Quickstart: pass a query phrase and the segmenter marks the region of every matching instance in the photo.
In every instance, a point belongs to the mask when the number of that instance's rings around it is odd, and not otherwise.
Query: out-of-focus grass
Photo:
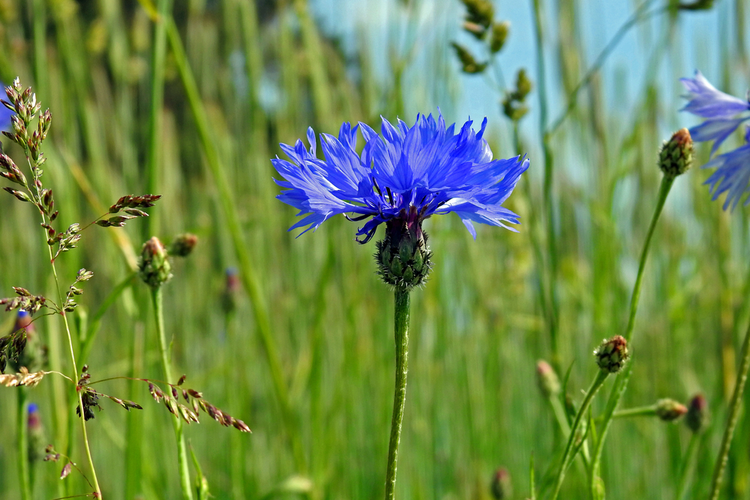
[[[128,276],[148,226],[165,239],[189,230],[202,238],[195,255],[175,264],[175,278],[164,291],[167,328],[174,339],[174,367],[212,402],[252,426],[253,435],[241,435],[207,420],[185,431],[216,498],[259,498],[296,473],[313,480],[312,498],[377,498],[382,490],[391,404],[393,351],[391,294],[374,276],[373,247],[354,243],[354,225],[338,217],[298,240],[285,229],[295,221],[294,211],[278,202],[269,157],[280,153],[277,144],[303,137],[308,125],[332,134],[343,120],[376,122],[378,114],[413,121],[415,111],[453,110],[457,73],[446,47],[423,47],[436,62],[411,73],[412,56],[384,43],[392,71],[379,76],[364,34],[356,61],[344,55],[318,28],[305,1],[280,2],[272,15],[241,0],[218,2],[175,2],[174,17],[206,113],[217,161],[229,182],[247,253],[259,284],[292,417],[286,425],[258,326],[258,311],[243,292],[228,331],[221,305],[225,268],[239,265],[230,226],[172,53],[168,49],[164,66],[165,92],[154,174],[156,190],[165,196],[152,211],[152,225],[86,232],[80,248],[59,260],[66,277],[84,265],[96,273],[81,301],[91,317],[111,291]],[[550,356],[549,337],[536,294],[540,274],[528,241],[532,231],[544,236],[538,140],[522,136],[533,169],[509,204],[526,222],[518,234],[482,227],[474,242],[455,216],[427,221],[437,267],[427,287],[413,293],[411,369],[398,482],[398,496],[415,499],[487,498],[491,472],[501,464],[511,470],[518,499],[525,495],[530,454],[534,452],[539,485],[561,439],[533,378],[535,360]],[[46,172],[65,225],[92,219],[122,194],[146,191],[153,22],[136,2],[0,1],[0,78],[7,83],[18,74],[54,113]],[[577,400],[595,372],[590,353],[600,339],[622,331],[628,315],[626,306],[659,180],[655,159],[665,124],[677,125],[677,100],[659,82],[666,73],[673,82],[687,71],[665,57],[682,58],[679,46],[667,43],[649,60],[632,59],[631,65],[652,64],[639,104],[630,110],[604,100],[604,86],[615,84],[595,77],[567,122],[554,135],[560,314],[560,346],[563,369],[573,364],[568,389]],[[734,377],[734,352],[748,316],[747,218],[740,208],[731,217],[710,201],[702,182],[706,174],[697,170],[678,180],[654,239],[637,326],[636,365],[623,406],[649,405],[662,396],[684,400],[703,390],[714,411],[712,426],[700,442],[694,492],[705,493]],[[141,402],[145,411],[127,413],[107,402],[89,427],[99,475],[107,498],[173,498],[179,493],[170,414],[151,402],[145,385],[109,382],[102,391]],[[676,488],[681,457],[690,439],[686,428],[645,420],[615,421],[604,453],[603,472],[610,498],[670,498]],[[128,287],[103,318],[88,363],[95,379],[121,375],[159,377],[158,352],[144,286]],[[0,280],[2,295],[10,295],[12,285],[51,292],[34,213],[9,197],[0,197],[0,229],[4,242]],[[577,2],[561,1],[554,81],[562,81],[564,96],[582,76],[588,62],[574,22],[582,23]],[[70,440],[71,390],[51,376],[28,394],[39,405],[48,440],[61,450]],[[15,394],[0,390],[0,416],[7,430],[0,446],[0,497],[19,496],[14,440]],[[81,479],[72,475],[62,484],[53,464],[36,464],[36,497],[47,498],[86,491]],[[741,421],[727,479],[735,498],[747,496],[748,460],[742,446],[750,437],[750,426]],[[52,369],[66,369],[56,321],[41,321],[38,328],[49,338]],[[574,468],[562,494],[576,498],[586,479]],[[514,155],[512,144],[489,137],[497,157]],[[414,30],[418,20],[398,18],[415,12],[394,9],[394,21]],[[745,45],[724,53],[724,61],[744,60]],[[260,87],[272,87],[280,98],[272,107]],[[733,19],[740,34],[745,14],[740,9]],[[498,136],[509,136],[501,122],[491,124]],[[76,440],[71,453],[80,464],[81,446]],[[300,442],[303,460],[295,459],[293,442]]]

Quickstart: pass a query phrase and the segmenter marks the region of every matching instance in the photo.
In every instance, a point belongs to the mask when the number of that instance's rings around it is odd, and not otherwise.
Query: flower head
[[[692,140],[698,142],[715,141],[710,154],[713,155],[726,138],[744,122],[750,119],[750,115],[738,116],[742,113],[750,110],[750,101],[731,96],[718,90],[711,85],[700,72],[696,71],[695,79],[684,78],[680,79],[690,93],[686,97],[690,102],[682,109],[707,119],[703,123],[690,129]],[[722,208],[727,209],[730,205],[733,210],[740,200],[750,189],[750,128],[748,128],[745,135],[746,144],[730,152],[715,157],[702,168],[717,168],[705,183],[709,185],[715,201],[722,193],[727,192],[727,198]]]
[[[0,105],[0,131],[3,130],[9,131],[11,123],[11,118],[15,111],[4,105]],[[5,87],[1,82],[0,83],[0,87]]]
[[[348,220],[361,221],[369,219],[357,232],[357,240],[361,243],[369,242],[380,224],[400,219],[410,227],[416,223],[420,230],[412,229],[415,236],[420,237],[422,221],[435,214],[457,213],[471,234],[476,237],[473,221],[510,229],[508,223],[518,223],[518,216],[501,205],[513,191],[520,176],[528,167],[529,161],[520,157],[493,160],[491,150],[483,137],[487,123],[485,118],[478,133],[472,129],[472,121],[467,121],[457,133],[454,125],[447,126],[441,114],[437,117],[418,115],[416,122],[412,127],[400,120],[395,126],[383,118],[380,135],[364,123],[353,127],[348,123],[342,124],[338,137],[321,133],[321,145],[326,159],[316,157],[315,133],[308,128],[309,151],[300,140],[293,146],[282,144],[281,148],[291,160],[273,159],[273,165],[285,180],[275,181],[285,190],[276,198],[300,210],[304,217],[289,229],[305,227],[304,233],[338,214],[354,214]],[[358,127],[366,143],[361,154],[356,152]]]

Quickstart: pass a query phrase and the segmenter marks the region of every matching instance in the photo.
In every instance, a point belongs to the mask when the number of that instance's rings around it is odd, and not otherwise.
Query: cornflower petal
[[[750,109],[750,104],[746,101],[717,90],[699,71],[696,71],[694,79],[682,78],[681,81],[689,93],[686,97],[689,101],[682,110],[706,118],[729,118]]]
[[[457,213],[471,234],[476,237],[473,221],[503,227],[520,222],[516,214],[501,206],[512,192],[521,175],[529,166],[528,158],[493,159],[491,150],[483,137],[487,124],[485,117],[479,132],[474,132],[471,119],[455,134],[455,124],[447,126],[441,113],[436,118],[419,114],[412,127],[400,120],[394,125],[383,117],[380,134],[363,122],[353,127],[348,123],[342,124],[338,137],[321,133],[321,148],[325,159],[316,158],[314,133],[308,128],[309,151],[299,140],[294,147],[282,143],[281,148],[290,160],[273,159],[272,163],[284,180],[275,180],[283,189],[278,199],[300,210],[298,215],[305,216],[291,227],[313,229],[334,215],[350,213],[358,214],[357,220],[369,219],[356,233],[362,244],[372,237],[380,224],[408,216],[418,223],[434,214]],[[357,128],[366,142],[360,154],[356,153]]]
[[[731,211],[735,208],[743,196],[750,191],[750,144],[746,144],[733,151],[717,156],[702,168],[716,168],[715,172],[705,181],[713,195],[711,200],[716,200],[722,193],[727,192],[727,196],[722,209],[726,210],[731,204]],[[747,205],[750,201],[750,197],[743,203]]]

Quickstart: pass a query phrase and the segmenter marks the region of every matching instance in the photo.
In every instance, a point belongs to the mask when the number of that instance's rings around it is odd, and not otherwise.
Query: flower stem
[[[556,480],[554,494],[553,492],[552,500],[557,498],[564,479],[565,473],[572,459],[571,455],[573,449],[573,445],[576,439],[576,434],[581,422],[589,407],[593,398],[608,376],[609,372],[599,370],[597,375],[588,391],[587,392],[579,410],[571,427],[568,439]]]
[[[666,200],[676,177],[664,174],[660,187],[657,201],[640,257],[638,272],[631,297],[630,310],[627,327],[623,336],[630,345],[633,336],[635,319],[638,308],[643,276],[651,243],[655,228],[664,206]],[[631,360],[617,378],[610,394],[604,415],[604,421],[600,429],[599,438],[595,444],[589,476],[591,497],[596,498],[594,494],[597,488],[596,484],[599,473],[601,457],[606,436],[618,404],[627,387],[633,365]]]
[[[28,442],[27,407],[27,396],[25,387],[19,387],[17,391],[18,397],[18,413],[17,417],[18,433],[19,476],[21,487],[21,496],[22,500],[31,500],[32,497],[31,490],[30,467],[28,449]]]
[[[395,489],[398,453],[406,396],[406,390],[408,366],[408,332],[410,313],[410,303],[409,292],[401,288],[395,288],[395,336],[396,358],[394,401],[389,446],[385,491],[385,500],[393,500],[395,496]]]
[[[691,437],[681,468],[679,485],[675,496],[675,500],[680,500],[684,497],[688,482],[688,478],[692,476],[691,470],[694,464],[695,454],[697,450],[700,436],[699,432],[694,432]]]
[[[163,370],[165,379],[169,383],[174,383],[171,370],[170,355],[166,340],[163,313],[162,292],[161,287],[151,287],[151,294],[155,317]],[[187,454],[183,431],[182,421],[178,418],[172,418],[177,445],[180,481],[183,500],[192,500],[193,498],[187,459]]]
[[[657,412],[655,404],[654,405],[646,406],[633,408],[617,411],[613,414],[612,418],[627,418],[631,417],[652,416],[656,416]]]
[[[750,328],[749,326],[744,341],[742,351],[742,359],[730,405],[730,413],[727,421],[727,425],[724,433],[718,458],[715,467],[712,482],[710,500],[716,500],[719,496],[721,483],[726,465],[733,435],[738,419],[741,407],[742,397],[748,372],[750,365]]]

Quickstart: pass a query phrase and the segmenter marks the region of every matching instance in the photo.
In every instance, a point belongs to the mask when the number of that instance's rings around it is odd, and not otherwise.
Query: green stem
[[[185,53],[179,33],[171,17],[167,26],[167,36],[181,80],[183,84],[206,158],[206,162],[217,188],[228,231],[231,236],[238,262],[240,279],[251,300],[254,314],[268,364],[275,394],[281,406],[283,421],[292,446],[292,450],[298,470],[304,472],[307,468],[303,445],[297,430],[296,420],[291,407],[288,389],[280,357],[272,330],[267,306],[260,282],[248,250],[249,246],[246,242],[234,199],[233,190],[222,165],[211,131],[211,126]]]
[[[643,276],[652,238],[667,197],[676,177],[666,175],[662,178],[657,201],[640,257],[638,273],[631,297],[629,319],[624,335],[625,339],[631,344],[634,328],[634,324],[639,302]],[[626,389],[632,370],[632,360],[625,368],[625,372],[618,375],[608,401],[599,437],[595,444],[589,477],[591,498],[596,498],[595,493],[597,491],[596,480],[599,475],[601,457],[606,436],[614,416],[615,411],[620,400]]]
[[[157,192],[159,166],[158,155],[161,143],[162,113],[164,94],[165,65],[166,53],[166,26],[171,10],[171,0],[159,0],[158,5],[159,18],[155,20],[154,39],[151,57],[151,79],[150,84],[151,96],[148,126],[149,131],[146,164],[146,192],[151,193]],[[159,233],[156,227],[157,218],[148,216],[143,227],[144,240],[151,235]]]
[[[693,432],[681,467],[680,480],[675,497],[675,500],[682,500],[688,485],[688,479],[692,474],[690,473],[696,452],[697,451],[700,434],[699,432]]]
[[[544,210],[546,216],[548,256],[549,266],[547,276],[548,281],[547,290],[549,297],[549,306],[547,318],[551,344],[552,356],[552,364],[558,371],[560,367],[558,328],[558,312],[559,306],[556,291],[557,269],[557,250],[556,233],[554,221],[554,207],[552,190],[553,180],[553,160],[550,145],[550,135],[546,130],[548,111],[546,84],[546,72],[544,58],[544,32],[541,0],[534,0],[533,5],[535,24],[536,52],[537,73],[539,92],[539,131],[542,142],[542,152],[544,168],[543,196]]]
[[[599,370],[595,379],[587,392],[579,410],[572,425],[560,467],[558,471],[554,492],[552,498],[554,500],[557,498],[565,476],[565,473],[572,459],[571,455],[576,438],[576,434],[581,422],[588,410],[593,398],[597,392],[609,375],[609,372]]]
[[[175,383],[172,375],[169,349],[166,340],[163,314],[162,293],[161,287],[152,287],[151,292],[152,302],[154,310],[162,364],[165,380],[170,383]],[[193,498],[187,459],[187,454],[183,431],[182,421],[178,418],[172,418],[177,443],[178,459],[180,480],[183,500],[192,500]]]
[[[409,291],[397,287],[395,291],[395,335],[396,357],[395,384],[394,401],[389,446],[385,491],[385,500],[393,500],[395,496],[395,489],[398,453],[406,396],[406,390],[408,366],[408,333],[410,313],[410,304]]]
[[[631,417],[652,416],[656,416],[656,406],[652,405],[650,406],[646,406],[633,408],[617,411],[613,414],[612,418],[627,418]]]
[[[21,496],[22,500],[31,500],[32,496],[31,491],[31,486],[29,456],[28,450],[29,444],[27,417],[27,396],[25,387],[20,387],[17,389],[18,401],[18,413],[17,417],[18,433],[18,447],[19,469],[21,488]]]
[[[734,431],[739,417],[744,389],[750,364],[750,326],[745,337],[742,349],[742,359],[730,405],[730,413],[727,421],[727,425],[724,433],[718,458],[716,463],[712,480],[710,500],[716,500],[719,496],[721,483],[724,471],[728,460],[728,456]]]

